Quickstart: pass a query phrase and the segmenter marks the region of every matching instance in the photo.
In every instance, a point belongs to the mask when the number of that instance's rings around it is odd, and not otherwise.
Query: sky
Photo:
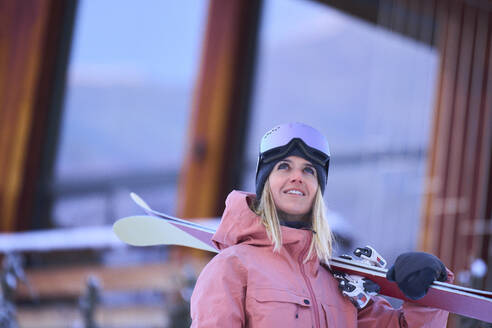
[[[110,85],[115,82],[131,84],[146,81],[168,84],[185,84],[194,78],[199,62],[199,57],[206,26],[206,18],[209,0],[182,0],[178,1],[144,0],[140,1],[126,0],[81,0],[79,4],[76,22],[70,69],[70,82],[75,83]],[[273,0],[264,2],[263,17],[268,12],[274,19],[262,20],[262,41],[268,44],[291,43],[299,38],[316,37],[316,33],[337,33],[347,22],[340,13],[312,1],[295,1]],[[314,14],[320,6],[319,14]]]
[[[190,0],[170,1],[148,0],[137,1],[129,0],[81,0],[79,6],[71,57],[70,78],[71,82],[84,82],[88,84],[111,83],[115,81],[132,83],[150,80],[160,83],[182,84],[187,82],[194,76],[205,30],[205,21],[208,2],[200,0]]]

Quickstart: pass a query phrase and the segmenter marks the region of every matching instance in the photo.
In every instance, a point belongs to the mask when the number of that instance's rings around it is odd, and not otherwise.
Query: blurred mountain
[[[114,174],[148,169],[177,170],[180,166],[188,123],[190,97],[188,88],[170,86],[148,85],[121,85],[115,84],[103,86],[70,85],[66,98],[62,134],[60,143],[57,173],[59,179],[76,176],[88,176]]]
[[[427,144],[437,65],[436,51],[403,37],[362,22],[353,20],[332,31],[316,31],[279,44],[261,44],[256,90],[250,135],[254,137],[253,144],[257,144],[263,133],[275,124],[291,121],[303,121],[319,128],[327,135],[336,153],[359,152],[366,149],[413,147]],[[248,156],[256,156],[256,150]]]

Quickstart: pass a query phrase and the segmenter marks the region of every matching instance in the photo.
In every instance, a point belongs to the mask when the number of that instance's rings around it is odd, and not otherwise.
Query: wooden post
[[[178,197],[178,215],[182,217],[208,217],[220,215],[224,207],[224,201],[227,195],[233,188],[237,188],[240,182],[245,134],[247,126],[250,97],[252,85],[261,0],[215,0],[210,2],[207,27],[204,42],[201,65],[194,97],[185,160],[181,173]]]
[[[64,1],[50,0],[39,1],[33,0],[16,1],[0,0],[0,226],[1,231],[22,230],[40,225],[39,221],[33,223],[33,216],[44,212],[46,201],[42,196],[47,189],[57,137],[59,112],[63,93],[65,72],[76,2],[71,0]]]

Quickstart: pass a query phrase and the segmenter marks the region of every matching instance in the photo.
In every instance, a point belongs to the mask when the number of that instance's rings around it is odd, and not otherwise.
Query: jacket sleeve
[[[432,328],[445,328],[448,316],[448,312],[441,310],[418,305],[412,303],[406,302],[398,309],[394,309],[383,297],[373,297],[374,302],[358,313],[358,327],[367,328],[385,327],[398,328],[411,328],[415,327]]]
[[[431,328],[445,328],[447,323],[448,315],[447,311],[431,308],[408,302],[404,302],[402,306],[398,309],[394,309],[384,298],[375,296],[372,303],[358,313],[358,327],[369,328],[381,327],[408,328],[418,327]],[[448,278],[447,282],[451,283],[454,279],[454,274],[448,270]]]
[[[210,261],[200,274],[191,298],[191,307],[192,327],[198,328],[213,327],[245,327],[245,316],[244,305],[247,275],[245,269],[237,257],[229,256],[221,252]]]

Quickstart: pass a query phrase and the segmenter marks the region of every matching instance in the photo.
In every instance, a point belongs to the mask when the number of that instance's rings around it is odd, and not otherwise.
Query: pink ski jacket
[[[395,309],[382,297],[374,297],[370,304],[360,311],[344,298],[338,288],[338,283],[331,273],[315,259],[303,264],[311,241],[312,231],[282,227],[283,246],[279,252],[273,252],[273,247],[259,218],[248,206],[246,197],[255,196],[243,192],[233,191],[226,200],[226,207],[220,226],[212,239],[221,251],[205,267],[199,277],[191,299],[192,327],[278,327],[282,328],[297,327],[338,327],[342,328],[361,327],[445,327],[448,315],[445,311],[424,307],[405,302],[401,308]]]

